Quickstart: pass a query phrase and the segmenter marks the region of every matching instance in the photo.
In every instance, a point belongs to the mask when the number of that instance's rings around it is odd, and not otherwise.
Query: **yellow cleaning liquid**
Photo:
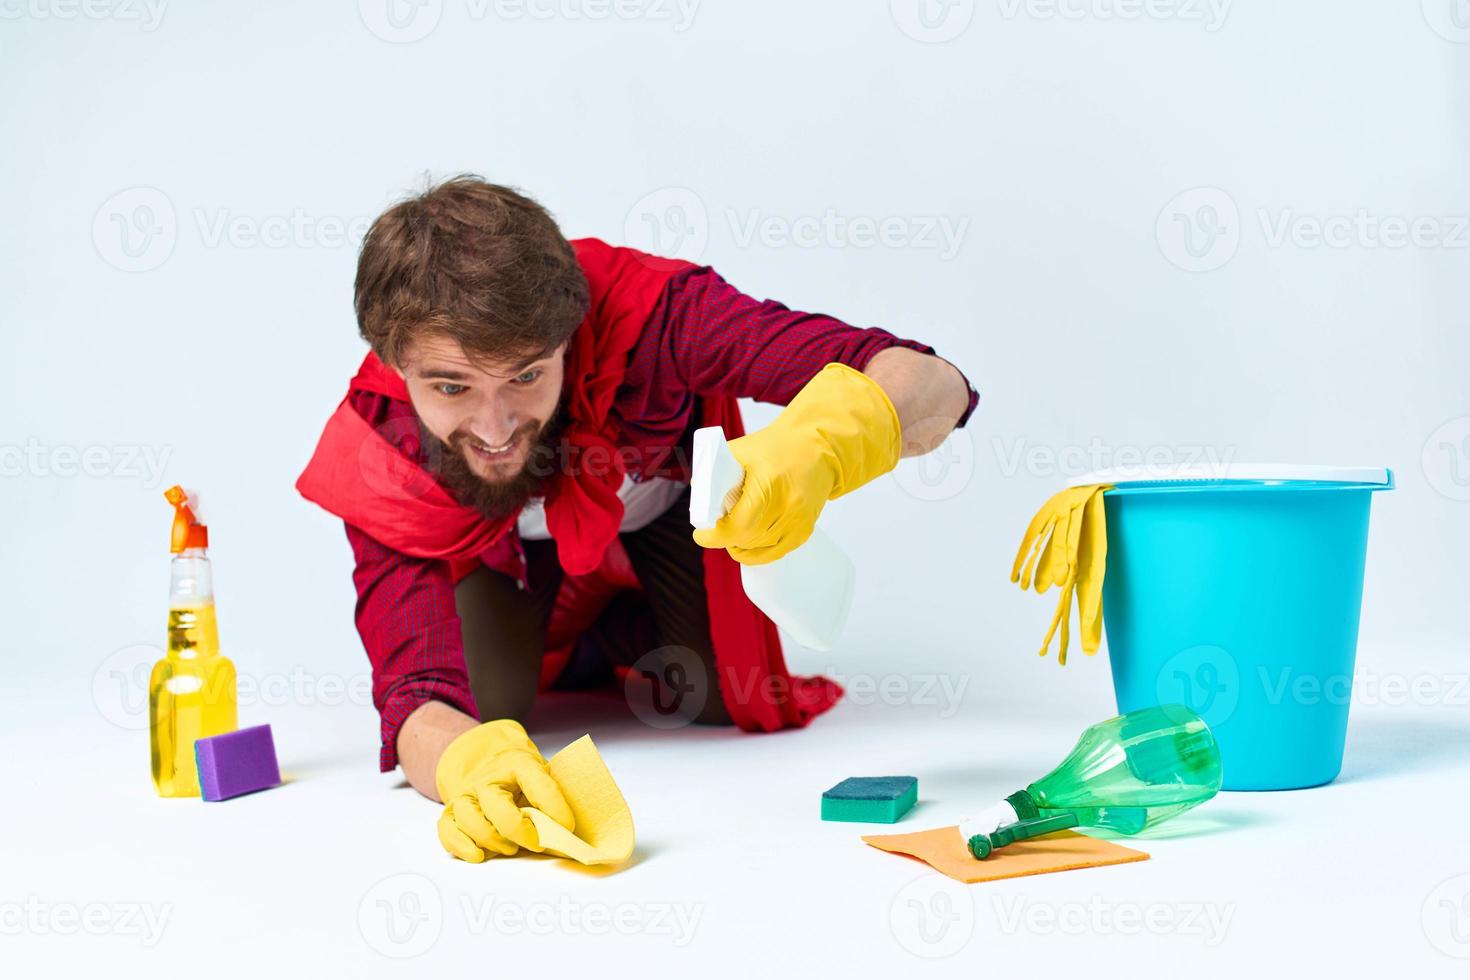
[[[166,797],[200,797],[195,751],[196,740],[233,731],[237,728],[236,671],[230,660],[220,654],[207,528],[197,517],[197,498],[175,485],[164,496],[176,508],[171,537],[171,581],[166,654],[152,669],[149,692],[151,760],[152,777],[159,795]]]
[[[152,774],[158,793],[166,797],[200,796],[194,750],[194,741],[237,729],[236,670],[231,660],[219,654],[215,607],[212,601],[196,605],[174,607],[169,610],[167,655],[153,667],[150,683],[150,716],[152,720]]]

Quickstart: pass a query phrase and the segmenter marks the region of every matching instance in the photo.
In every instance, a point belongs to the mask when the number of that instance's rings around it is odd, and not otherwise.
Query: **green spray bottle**
[[[975,857],[984,857],[995,847],[1073,826],[1090,827],[1127,835],[1138,833],[1212,798],[1221,789],[1222,771],[1219,750],[1212,732],[1196,713],[1178,704],[1142,709],[1090,726],[1064,761],[1045,776],[977,816],[961,822],[960,831]]]

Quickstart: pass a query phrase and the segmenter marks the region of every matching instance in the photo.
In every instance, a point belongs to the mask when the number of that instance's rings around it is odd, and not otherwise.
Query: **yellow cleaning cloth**
[[[534,826],[539,842],[531,849],[572,859],[586,865],[622,863],[631,855],[634,847],[634,829],[630,809],[589,736],[584,734],[550,759],[549,768],[572,811],[575,831],[569,831],[538,809],[528,806],[521,807]]]
[[[1085,653],[1094,655],[1100,644],[1102,621],[1101,596],[1106,565],[1107,539],[1103,494],[1112,485],[1100,484],[1065,489],[1051,497],[1032,518],[1013,563],[1010,581],[1019,582],[1023,590],[1031,588],[1034,574],[1035,591],[1041,595],[1054,584],[1061,589],[1057,606],[1039,653],[1045,656],[1060,625],[1059,664],[1065,665],[1069,641],[1070,613],[1074,592],[1077,598],[1082,647]]]
[[[1044,837],[1014,843],[995,851],[984,860],[974,859],[955,825],[925,831],[902,834],[863,836],[863,841],[879,849],[919,859],[951,878],[964,883],[972,883],[1053,872],[1141,861],[1150,858],[1147,853],[1069,831],[1063,831]]]

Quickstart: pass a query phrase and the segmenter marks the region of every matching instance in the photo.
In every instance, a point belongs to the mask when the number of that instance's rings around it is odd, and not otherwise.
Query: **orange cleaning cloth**
[[[956,825],[911,833],[863,836],[861,840],[878,849],[919,859],[951,878],[964,883],[972,883],[1053,872],[1141,861],[1150,858],[1147,853],[1110,842],[1063,830],[1047,837],[1017,842],[997,850],[984,860],[973,858]]]

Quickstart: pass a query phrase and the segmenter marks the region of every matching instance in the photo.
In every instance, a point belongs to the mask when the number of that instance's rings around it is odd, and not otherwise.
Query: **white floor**
[[[934,709],[846,704],[805,731],[762,737],[695,729],[666,732],[646,728],[613,699],[573,694],[542,705],[534,727],[547,754],[590,729],[631,804],[639,833],[635,860],[618,874],[594,875],[542,857],[466,865],[442,854],[433,831],[437,808],[373,766],[371,708],[338,705],[251,710],[241,722],[272,721],[288,783],[276,790],[219,804],[156,799],[148,781],[145,737],[104,722],[70,726],[42,755],[32,750],[72,706],[29,700],[7,764],[0,955],[12,977],[89,965],[115,975],[237,976],[329,966],[344,976],[385,976],[437,967],[473,968],[478,976],[592,976],[899,975],[916,968],[955,975],[1144,976],[1236,976],[1249,967],[1308,968],[1323,976],[1462,976],[1470,961],[1470,839],[1462,816],[1470,799],[1470,728],[1463,706],[1355,708],[1345,774],[1329,788],[1283,794],[1226,794],[1143,843],[1151,861],[966,887],[859,842],[860,827],[818,820],[819,792],[847,774],[916,774],[921,804],[894,830],[936,827],[1035,778],[1060,758],[1085,722],[1066,710],[1043,718],[976,703],[945,719]]]

